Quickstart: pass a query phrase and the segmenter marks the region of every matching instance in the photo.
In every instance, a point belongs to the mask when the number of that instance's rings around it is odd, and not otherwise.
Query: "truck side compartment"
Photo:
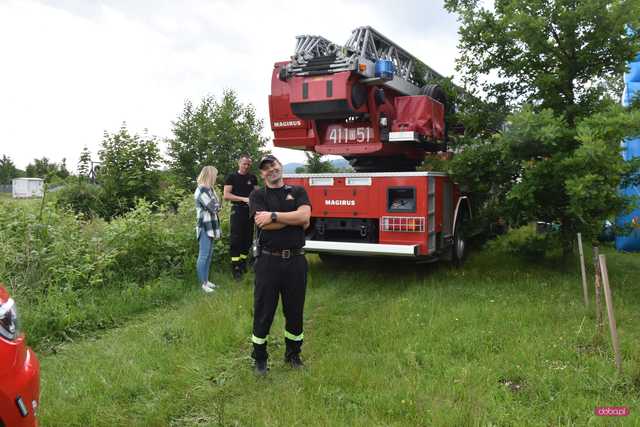
[[[371,254],[437,258],[450,248],[453,229],[454,212],[460,192],[446,174],[430,172],[390,172],[381,173],[305,174],[285,175],[286,184],[305,186],[312,205],[312,223],[307,233],[307,251],[360,255]]]

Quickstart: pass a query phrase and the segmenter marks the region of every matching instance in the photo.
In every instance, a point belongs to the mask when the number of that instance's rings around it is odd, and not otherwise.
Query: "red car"
[[[39,404],[40,374],[39,362],[35,354],[26,344],[24,334],[20,333],[16,305],[14,301],[4,287],[0,285],[0,427],[16,427],[37,426],[37,409]]]

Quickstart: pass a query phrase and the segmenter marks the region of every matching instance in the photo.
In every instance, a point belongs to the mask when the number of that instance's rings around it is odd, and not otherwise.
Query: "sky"
[[[197,103],[207,94],[220,98],[224,89],[235,89],[242,103],[253,105],[265,124],[264,135],[272,139],[268,115],[268,99],[273,62],[289,59],[293,53],[297,34],[320,35],[340,45],[345,43],[355,27],[369,25],[442,74],[454,76],[458,25],[455,17],[443,9],[441,0],[367,0],[279,1],[259,0],[0,0],[0,155],[8,155],[20,169],[36,158],[44,156],[57,163],[66,157],[68,168],[75,173],[80,152],[87,145],[96,161],[104,132],[116,132],[124,121],[132,133],[148,133],[162,139],[172,137],[172,126],[187,99]],[[276,148],[274,152],[284,163],[305,161],[303,152]]]

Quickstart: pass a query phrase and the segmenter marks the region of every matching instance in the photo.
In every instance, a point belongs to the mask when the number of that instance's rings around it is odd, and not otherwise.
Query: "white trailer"
[[[12,192],[13,198],[43,197],[44,184],[44,180],[40,178],[16,178],[12,180]]]

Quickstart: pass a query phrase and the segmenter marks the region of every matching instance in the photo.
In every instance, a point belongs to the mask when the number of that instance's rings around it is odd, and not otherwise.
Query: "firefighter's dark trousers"
[[[252,357],[256,360],[264,360],[268,359],[267,340],[278,303],[279,296],[282,296],[282,303],[285,326],[284,336],[286,345],[285,358],[288,359],[292,356],[300,353],[303,340],[303,314],[305,298],[308,266],[304,255],[296,255],[286,259],[277,256],[261,254],[255,264],[254,309],[253,336],[252,335],[253,349]]]
[[[253,235],[253,223],[249,215],[249,209],[248,205],[233,204],[231,209],[230,220],[230,252],[232,268],[235,273],[244,270],[252,243]]]

